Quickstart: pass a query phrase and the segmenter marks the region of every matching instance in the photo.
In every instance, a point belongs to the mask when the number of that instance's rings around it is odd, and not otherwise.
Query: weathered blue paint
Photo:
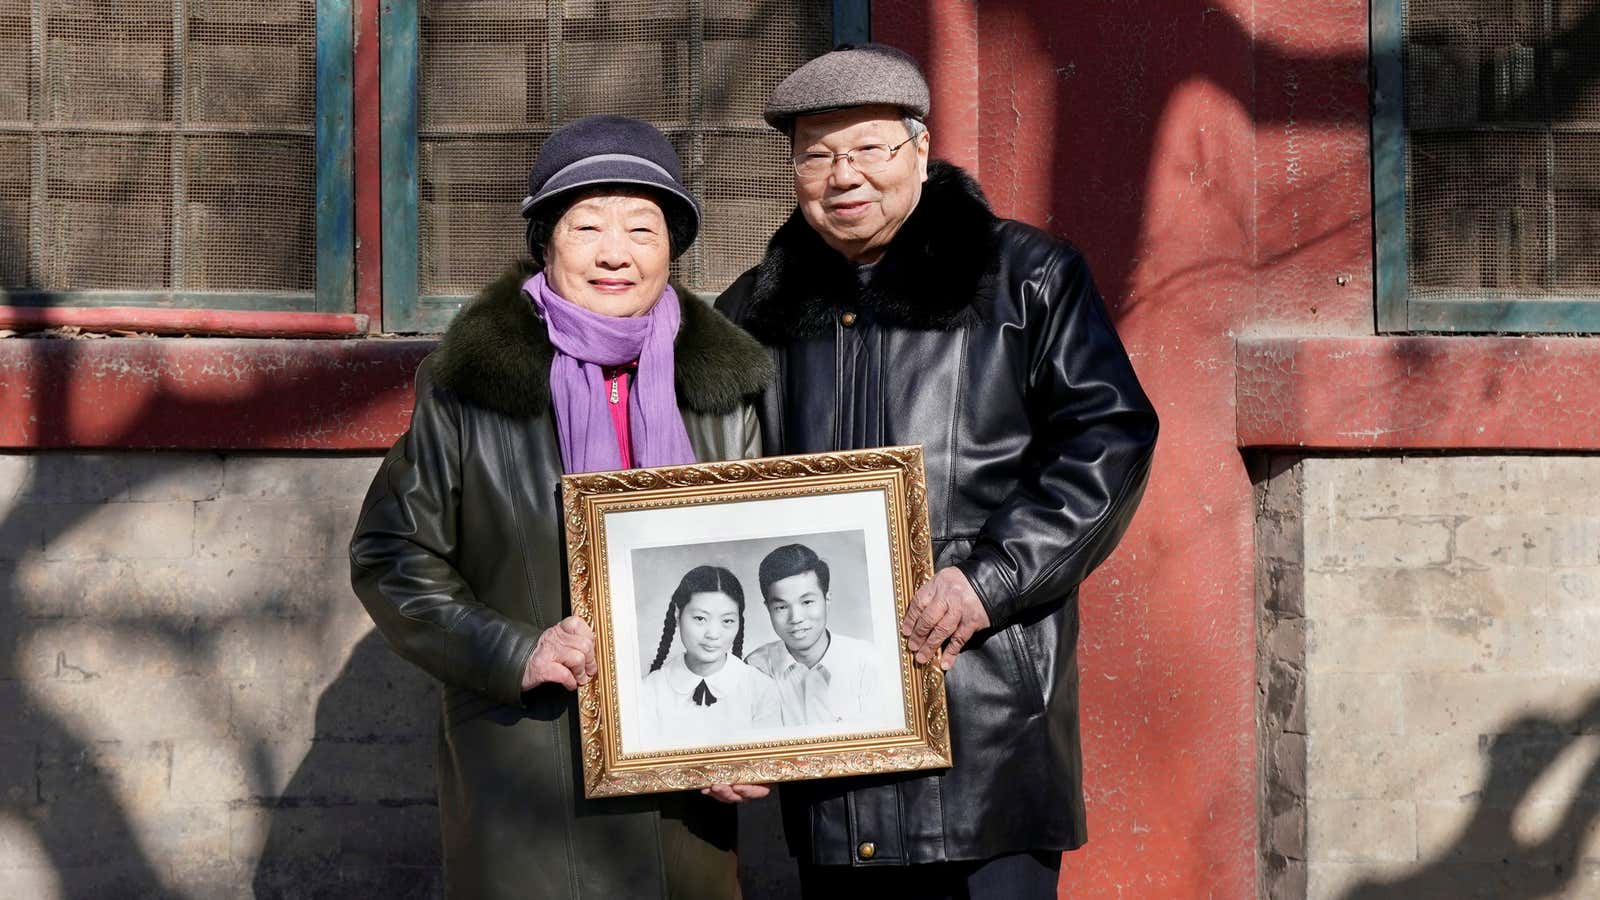
[[[1406,226],[1406,138],[1404,118],[1402,47],[1402,0],[1371,0],[1370,11],[1373,121],[1372,132],[1376,321],[1378,333],[1408,331],[1407,302],[1409,283]]]
[[[1495,300],[1410,297],[1408,304],[1408,330],[1416,332],[1471,333],[1534,333],[1555,334],[1600,332],[1600,300],[1577,298],[1554,298],[1546,296],[1509,296]]]
[[[871,0],[833,0],[833,40],[835,44],[846,43],[862,43],[871,40],[870,15]]]
[[[418,332],[418,209],[417,159],[419,46],[419,13],[417,0],[383,0],[380,10],[380,88],[382,193],[381,212],[384,317],[384,332]]]
[[[316,272],[315,309],[327,312],[352,312],[354,308],[354,182],[352,130],[353,104],[353,15],[350,0],[317,0],[316,93]]]

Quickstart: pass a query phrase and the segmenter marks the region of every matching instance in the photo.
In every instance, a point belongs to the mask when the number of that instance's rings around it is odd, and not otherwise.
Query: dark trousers
[[[907,866],[856,867],[800,865],[801,894],[804,900],[842,900],[847,897],[870,896],[900,900],[1056,900],[1061,854],[1053,851],[1041,853],[1016,853],[987,860],[938,863]]]

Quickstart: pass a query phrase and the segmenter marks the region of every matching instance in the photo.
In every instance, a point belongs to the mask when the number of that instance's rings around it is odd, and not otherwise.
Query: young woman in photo
[[[781,725],[780,702],[775,682],[740,659],[743,647],[745,599],[741,584],[727,568],[701,565],[685,574],[670,599],[655,660],[641,685],[641,720],[644,740],[650,747],[728,743],[753,730]],[[675,633],[680,638],[684,650],[671,654]]]

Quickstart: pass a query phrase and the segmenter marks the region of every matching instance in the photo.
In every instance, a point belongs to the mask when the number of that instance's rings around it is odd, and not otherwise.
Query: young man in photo
[[[780,637],[751,652],[744,661],[777,682],[784,726],[881,721],[892,694],[893,683],[881,683],[873,658],[874,648],[870,643],[841,634],[827,626],[831,602],[829,566],[810,547],[796,543],[776,548],[762,560],[757,576],[773,629]]]

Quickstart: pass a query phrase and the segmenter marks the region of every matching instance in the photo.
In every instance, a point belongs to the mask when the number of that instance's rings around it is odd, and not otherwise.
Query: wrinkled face
[[[739,607],[732,598],[722,592],[700,592],[692,594],[680,612],[678,620],[680,637],[684,645],[687,661],[692,664],[710,665],[721,661],[731,648],[740,624]]]
[[[804,572],[772,583],[766,590],[766,606],[774,629],[791,653],[800,653],[813,647],[826,633],[827,608],[831,600],[822,590],[815,572]]]
[[[545,249],[547,279],[556,293],[587,310],[613,317],[645,316],[664,293],[671,260],[666,219],[659,204],[645,194],[607,189],[606,193],[586,196],[572,205],[557,222]]]
[[[917,204],[927,173],[929,135],[925,132],[896,150],[883,170],[863,175],[842,157],[835,159],[824,177],[809,178],[796,173],[795,186],[798,205],[806,220],[828,245],[855,263],[874,263]],[[843,153],[867,146],[893,147],[910,137],[898,109],[888,106],[865,106],[799,117],[794,124],[792,151],[797,159],[809,153]]]

